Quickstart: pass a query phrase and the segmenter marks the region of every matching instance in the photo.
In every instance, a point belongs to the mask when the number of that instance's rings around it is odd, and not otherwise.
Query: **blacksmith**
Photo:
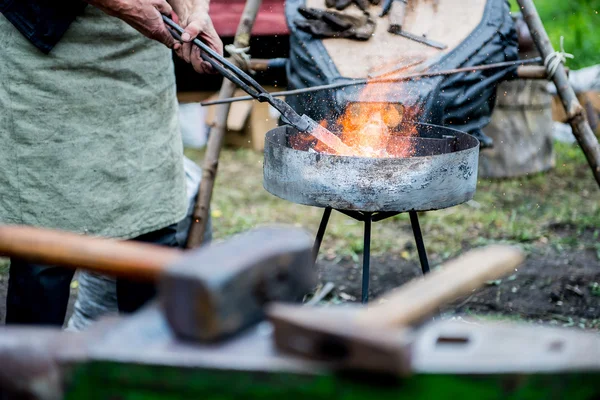
[[[61,0],[0,0],[0,162],[0,223],[33,225],[93,235],[149,242],[176,247],[176,225],[185,216],[188,204],[184,176],[182,143],[178,124],[175,80],[170,48],[202,73],[213,72],[188,41],[197,36],[222,55],[222,45],[208,16],[208,0]],[[6,323],[63,325],[73,273],[69,270],[11,259]],[[137,309],[155,294],[152,287],[119,280],[117,287],[119,310],[127,312]],[[186,31],[183,44],[175,42],[163,24],[161,14],[176,16]]]

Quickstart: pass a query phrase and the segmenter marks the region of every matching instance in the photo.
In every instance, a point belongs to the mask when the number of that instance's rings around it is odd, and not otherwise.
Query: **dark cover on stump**
[[[400,83],[385,83],[386,86],[397,86],[398,90],[390,90],[385,101],[402,103],[407,106],[421,105],[422,109],[417,121],[453,127],[478,136],[482,135],[481,129],[489,123],[494,105],[497,84],[516,72],[517,66],[503,69],[495,69],[428,78]],[[434,71],[516,60],[518,56],[517,36],[508,3],[504,0],[487,0],[481,23],[463,42],[441,58],[430,70]],[[299,6],[305,6],[305,0],[287,0],[286,5],[286,16],[290,33],[290,60],[287,71],[288,86],[293,89],[343,82],[352,80],[341,76],[321,41],[295,27],[292,21],[302,18],[297,11]],[[325,119],[332,123],[342,113],[348,102],[358,101],[360,92],[364,86],[350,87],[287,97],[286,101],[298,112],[307,114],[317,121]],[[378,17],[378,23],[384,23]]]

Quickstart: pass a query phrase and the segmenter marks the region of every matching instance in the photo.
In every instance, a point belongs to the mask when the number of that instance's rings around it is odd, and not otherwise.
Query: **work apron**
[[[170,50],[146,38],[120,20],[89,6],[81,17],[73,23],[64,37],[49,55],[44,55],[29,42],[0,14],[0,222],[33,225],[95,235],[129,239],[176,223],[185,216],[187,207],[182,145],[177,118],[177,105],[173,63]]]

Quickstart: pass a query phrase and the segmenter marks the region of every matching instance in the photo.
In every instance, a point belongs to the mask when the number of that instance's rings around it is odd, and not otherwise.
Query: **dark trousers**
[[[65,319],[74,270],[58,267],[33,264],[17,259],[11,259],[7,297],[6,324],[29,324],[62,326]],[[137,310],[155,295],[156,291],[154,284],[133,282],[118,278],[116,284],[118,307],[120,312],[129,313]],[[181,243],[177,239],[177,223],[166,228],[140,236],[131,240],[172,247],[180,247]]]

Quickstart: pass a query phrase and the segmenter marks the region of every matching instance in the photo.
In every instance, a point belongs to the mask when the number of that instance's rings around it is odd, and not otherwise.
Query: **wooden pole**
[[[548,74],[544,66],[519,66],[517,70],[517,78],[522,79],[549,80]],[[565,68],[567,75],[570,71],[566,68]]]
[[[598,185],[600,186],[600,145],[589,124],[583,108],[579,102],[574,91],[569,82],[564,66],[560,64],[552,78],[574,134],[588,161]],[[522,12],[523,18],[527,24],[533,40],[544,59],[555,51],[546,32],[538,13],[532,0],[517,0]]]
[[[188,236],[186,248],[194,248],[200,246],[203,242],[208,219],[208,214],[218,167],[218,162],[227,126],[227,120],[230,109],[230,104],[223,104],[218,107],[215,114],[215,124],[211,129],[203,164],[202,180],[199,189],[192,222]],[[247,0],[234,40],[235,47],[244,48],[249,46],[251,33],[262,0]],[[224,79],[218,98],[227,98],[232,96],[236,88],[235,84],[228,80]]]

